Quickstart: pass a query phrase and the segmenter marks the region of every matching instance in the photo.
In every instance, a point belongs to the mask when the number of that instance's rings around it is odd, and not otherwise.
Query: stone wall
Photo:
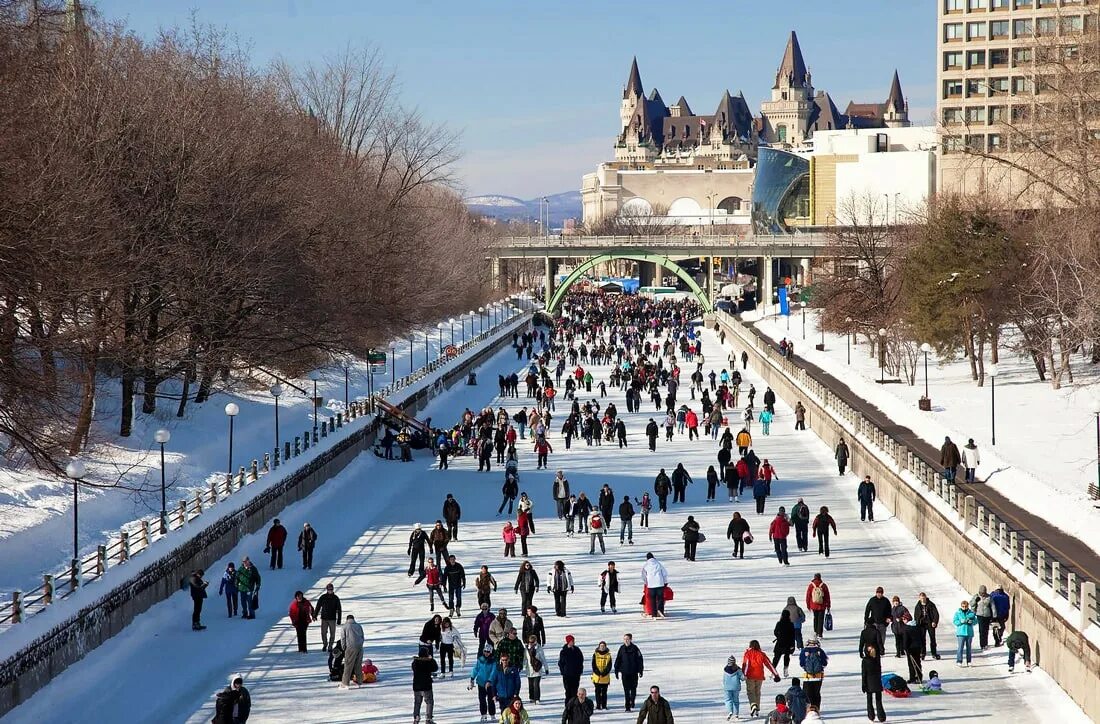
[[[0,664],[0,717],[27,699],[74,663],[124,629],[135,617],[178,592],[182,581],[198,568],[208,569],[233,550],[243,537],[264,529],[287,506],[303,499],[340,472],[360,454],[372,448],[379,425],[373,422],[350,434],[281,482],[262,492],[238,510],[216,518],[169,553],[143,566],[138,574],[110,590],[92,603],[81,608]],[[506,324],[503,335],[440,376],[445,388],[464,383],[468,372],[511,343],[510,329],[521,328],[531,317],[525,314]],[[412,414],[423,409],[432,397],[432,384],[409,393],[398,405]],[[33,621],[20,626],[34,626]],[[63,601],[52,605],[64,606]]]
[[[864,435],[855,435],[851,423],[835,410],[829,409],[781,364],[778,353],[727,314],[718,314],[716,321],[738,350],[747,349],[752,367],[781,399],[791,406],[800,400],[806,408],[806,425],[832,449],[842,437],[850,449],[849,469],[858,476],[871,475],[876,484],[878,499],[968,591],[976,591],[979,585],[1001,585],[1012,600],[1010,630],[1020,629],[1031,639],[1033,662],[1049,674],[1092,719],[1100,722],[1100,649],[1082,633],[1082,621],[1071,621],[1051,603],[1051,590],[1042,591],[1035,576],[1024,572],[1020,565],[1006,565],[980,541],[970,537],[955,510],[945,511],[906,479],[905,466],[885,462]],[[942,622],[941,646],[949,652],[954,643],[951,626]],[[941,619],[949,619],[959,602],[941,601]]]

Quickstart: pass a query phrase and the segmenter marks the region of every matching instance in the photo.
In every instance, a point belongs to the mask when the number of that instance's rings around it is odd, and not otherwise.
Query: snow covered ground
[[[155,415],[135,415],[133,434],[128,439],[117,436],[119,417],[116,380],[103,386],[104,394],[98,402],[92,438],[101,441],[83,457],[89,470],[88,481],[103,484],[121,480],[123,486],[147,489],[143,492],[85,486],[80,489],[79,529],[83,556],[131,521],[160,511],[160,452],[152,437],[159,428],[167,428],[172,436],[165,450],[169,509],[183,497],[193,497],[196,489],[207,488],[211,479],[223,479],[228,461],[228,422],[224,412],[225,403],[236,402],[241,410],[234,424],[234,465],[247,465],[275,447],[274,400],[266,390],[275,380],[258,371],[253,378],[264,387],[255,391],[215,394],[203,405],[189,404],[185,418],[177,418],[175,401],[162,400]],[[71,556],[72,488],[66,481],[29,471],[0,468],[0,592],[7,596],[12,589],[30,590],[42,583],[41,575],[66,567]],[[309,377],[292,381],[305,393],[288,386],[279,403],[279,428],[284,442],[312,427],[310,400],[313,384]],[[318,393],[326,402],[319,414],[325,418],[344,408],[344,375],[342,367],[318,370]],[[451,325],[445,321],[442,333],[436,327],[417,331],[411,363],[417,368],[438,357],[441,335],[444,348],[451,343]],[[407,337],[395,341],[394,363],[372,375],[376,390],[392,382],[391,369],[400,378],[410,373],[410,345]],[[475,335],[491,324],[488,316],[476,313],[455,319],[455,343]],[[368,391],[368,365],[356,360],[349,368],[350,399],[365,398]]]
[[[947,435],[961,447],[973,437],[982,456],[977,476],[1015,503],[1100,550],[1100,508],[1086,496],[1088,483],[1096,482],[1098,446],[1095,411],[1100,370],[1075,359],[1075,381],[1058,390],[1038,380],[1031,361],[1008,351],[1003,352],[995,385],[996,405],[996,446],[992,446],[993,418],[990,386],[979,387],[970,379],[969,364],[964,360],[940,364],[933,353],[928,356],[929,395],[933,402],[931,413],[919,411],[916,401],[925,393],[923,358],[918,362],[916,384],[877,384],[880,375],[876,356],[872,357],[866,344],[852,344],[850,366],[847,362],[847,345],[844,335],[825,334],[825,353],[813,349],[820,340],[815,311],[806,312],[806,337],[803,341],[801,313],[792,314],[789,327],[784,317],[771,316],[755,324],[777,342],[784,337],[794,339],[796,354],[846,382],[854,392],[876,406],[896,422],[906,426],[938,448]],[[755,314],[745,314],[746,321],[754,320]]]
[[[555,618],[550,596],[540,592],[535,599],[546,622],[551,674],[543,684],[543,704],[531,707],[532,721],[560,721],[562,687],[556,672],[557,653],[566,634],[573,634],[587,658],[601,639],[615,650],[624,632],[632,632],[647,661],[642,687],[658,683],[680,721],[722,722],[721,669],[730,654],[739,656],[754,637],[770,652],[774,624],[789,594],[801,602],[813,572],[821,572],[831,588],[836,627],[823,641],[831,661],[822,693],[827,721],[865,721],[855,650],[864,603],[877,584],[912,606],[918,591],[926,591],[948,618],[965,593],[898,522],[880,510],[875,524],[859,524],[854,498],[855,478],[836,476],[829,450],[810,432],[794,433],[791,411],[780,404],[770,438],[757,434],[756,451],[776,466],[779,476],[765,516],[756,516],[749,504],[705,503],[705,472],[718,447],[712,441],[659,443],[657,454],[647,451],[642,431],[650,413],[627,415],[630,448],[574,446],[569,452],[555,430],[550,471],[533,471],[533,454],[521,450],[521,488],[534,498],[537,534],[530,539],[531,559],[541,576],[560,557],[571,569],[576,586],[566,619]],[[464,506],[459,541],[451,546],[470,578],[486,563],[501,585],[492,605],[507,607],[518,625],[518,597],[511,591],[519,561],[503,559],[498,509],[502,472],[478,473],[468,458],[455,460],[450,471],[434,471],[431,458],[422,452],[411,465],[364,456],[312,496],[284,510],[280,517],[292,531],[308,520],[321,536],[314,571],[301,571],[291,558],[287,569],[269,573],[264,565],[261,607],[255,620],[227,619],[215,586],[226,562],[250,555],[262,562],[263,534],[254,535],[206,574],[213,585],[203,618],[209,629],[197,634],[189,629],[190,599],[182,592],[137,618],[127,629],[79,662],[2,721],[76,722],[80,721],[207,722],[212,715],[214,694],[234,671],[242,672],[253,699],[252,720],[263,722],[409,722],[412,702],[409,664],[428,611],[425,590],[406,577],[406,541],[413,522],[433,523],[448,491]],[[890,721],[1088,721],[1064,693],[1043,672],[1007,674],[1004,649],[977,655],[973,669],[957,669],[951,657],[953,638],[945,629],[939,637],[944,660],[925,664],[941,673],[948,695],[885,701]],[[688,503],[652,516],[650,530],[635,529],[636,546],[620,546],[616,535],[607,536],[608,555],[587,556],[588,538],[567,539],[554,515],[550,492],[553,469],[564,468],[574,489],[594,494],[605,481],[621,496],[650,490],[657,467],[671,468],[682,461],[697,482],[688,489]],[[296,588],[315,599],[329,581],[368,633],[365,654],[382,670],[379,683],[343,692],[328,680],[317,627],[311,629],[311,653],[299,654],[285,613]],[[766,525],[778,505],[789,506],[802,496],[813,510],[828,504],[839,526],[831,559],[793,552],[791,567],[778,566],[766,538]],[[641,619],[639,569],[647,550],[666,563],[676,595],[663,622]],[[470,660],[455,679],[436,682],[436,722],[477,722],[477,694],[466,689]],[[492,386],[459,387],[435,399],[426,413],[441,421],[490,402]],[[744,561],[731,561],[723,532],[734,508],[747,516],[757,537]],[[617,615],[599,613],[598,573],[609,559],[617,562],[623,589]],[[679,527],[693,513],[708,537],[693,564],[683,560]],[[622,713],[622,689],[612,682],[609,711],[597,720],[627,722],[636,717]],[[483,380],[516,366],[514,355],[505,350],[479,370]],[[458,629],[468,633],[477,607],[471,579]],[[764,706],[790,685],[766,682],[763,695]],[[709,358],[720,364],[713,333],[704,333]],[[906,674],[903,660],[886,657],[883,668]],[[513,410],[527,400],[491,401]],[[624,411],[621,393],[610,397]]]

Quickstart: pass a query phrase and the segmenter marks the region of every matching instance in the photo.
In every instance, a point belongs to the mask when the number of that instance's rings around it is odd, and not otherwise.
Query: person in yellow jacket
[[[595,708],[607,710],[607,694],[610,681],[613,661],[611,653],[605,641],[600,641],[593,653],[591,661],[592,673],[591,678],[595,688]]]
[[[745,455],[748,449],[752,447],[752,438],[747,428],[743,428],[735,437],[735,442],[741,455]]]
[[[521,699],[517,696],[512,701],[510,705],[502,711],[500,719],[500,724],[530,724],[530,719],[528,713],[524,707]]]

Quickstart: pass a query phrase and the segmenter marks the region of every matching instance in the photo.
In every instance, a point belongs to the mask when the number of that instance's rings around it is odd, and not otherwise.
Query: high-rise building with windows
[[[995,186],[1013,196],[1026,182],[1006,164],[999,163],[992,157],[1022,151],[1022,145],[1036,140],[1013,132],[1042,113],[1046,59],[1035,56],[1054,52],[1071,61],[1080,51],[1077,40],[1085,30],[1095,31],[1099,0],[935,0],[938,4],[937,79],[937,120],[942,126],[942,156],[939,187],[943,191],[974,192]]]

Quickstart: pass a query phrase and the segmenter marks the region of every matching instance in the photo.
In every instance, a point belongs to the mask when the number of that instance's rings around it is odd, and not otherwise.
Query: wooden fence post
[[[277,447],[275,447],[273,457],[273,469],[278,469],[280,462],[280,449]]]
[[[142,519],[141,524],[141,538],[145,548],[147,548],[150,544],[150,527],[148,521]]]
[[[295,435],[293,443],[293,456],[296,457],[300,455],[301,451],[301,441],[299,437]]]
[[[263,474],[267,474],[270,470],[271,458],[269,453],[265,452],[263,456],[260,472]]]
[[[179,526],[177,527],[181,527],[188,521],[186,501],[181,500],[178,506]]]
[[[257,460],[253,459],[250,466],[249,475],[249,481],[252,482],[258,480],[259,474],[259,465]]]
[[[123,529],[120,533],[120,563],[125,562],[129,559],[130,555],[129,550],[129,533]]]
[[[201,492],[197,491],[195,494],[195,501],[196,513],[200,515],[203,511],[203,508]]]
[[[22,592],[16,589],[12,594],[12,609],[11,620],[14,625],[22,622]]]
[[[106,545],[97,545],[96,560],[96,568],[98,576],[102,576],[105,572],[107,568],[107,552]]]
[[[219,500],[217,491],[216,482],[210,482],[211,504],[216,504]]]
[[[44,591],[43,596],[43,603],[46,605],[50,605],[53,601],[53,594],[54,590],[53,577],[51,574],[43,574],[43,587]]]

